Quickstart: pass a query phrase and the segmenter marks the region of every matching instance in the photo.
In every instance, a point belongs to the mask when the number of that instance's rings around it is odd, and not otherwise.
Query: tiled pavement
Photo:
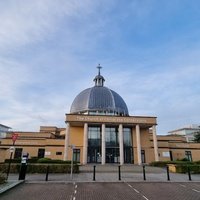
[[[192,181],[189,181],[187,174],[178,174],[170,173],[170,181],[167,180],[166,170],[159,168],[146,168],[146,180],[144,181],[141,167],[132,168],[132,167],[121,168],[121,180],[119,180],[118,167],[117,165],[111,170],[107,166],[100,169],[97,165],[96,172],[95,181],[93,181],[93,174],[92,172],[93,166],[88,166],[82,169],[80,174],[73,174],[73,178],[72,180],[70,174],[49,174],[48,181],[45,182],[46,174],[27,174],[25,183],[18,186],[0,195],[0,200],[5,200],[20,199],[31,200],[35,199],[40,200],[50,199],[88,200],[121,199],[137,199],[150,200],[157,199],[161,200],[164,199],[200,200],[200,175],[192,175]],[[18,180],[18,174],[10,174],[9,179],[10,182]]]
[[[60,183],[49,182],[45,183],[27,183],[20,185],[6,193],[2,194],[0,197],[1,200],[24,199],[25,200],[74,200],[136,200],[187,200],[200,200],[200,183],[196,183],[192,182],[188,183],[174,183],[164,182],[160,183],[140,182],[134,182],[97,183],[75,183],[77,182],[69,183]]]

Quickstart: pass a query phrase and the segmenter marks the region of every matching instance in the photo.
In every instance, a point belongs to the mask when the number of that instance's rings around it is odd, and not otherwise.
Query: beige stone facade
[[[135,117],[128,116],[124,117],[116,116],[94,116],[78,115],[66,114],[66,122],[69,126],[68,129],[68,133],[66,133],[66,128],[48,127],[40,127],[40,132],[17,132],[18,138],[15,143],[15,150],[12,158],[20,157],[24,153],[29,153],[29,158],[36,157],[44,157],[54,159],[67,160],[71,160],[72,156],[72,150],[71,145],[74,145],[74,159],[83,164],[88,163],[87,148],[88,142],[87,138],[84,139],[84,126],[86,128],[95,126],[100,127],[102,136],[102,134],[106,135],[106,130],[103,134],[102,123],[105,127],[115,127],[119,130],[121,124],[121,128],[130,128],[132,137],[132,154],[133,152],[131,163],[135,164],[148,163],[156,160],[156,156],[158,156],[157,160],[161,161],[182,159],[186,157],[195,161],[200,160],[200,144],[196,143],[188,143],[184,137],[171,135],[169,136],[157,136],[156,141],[154,140],[152,127],[156,126],[156,117],[141,117],[133,116]],[[8,133],[6,138],[0,139],[0,162],[3,162],[10,157],[10,148],[12,145],[12,133]],[[101,146],[101,150],[105,155],[101,155],[101,158],[98,163],[106,164],[108,160],[106,154],[107,148],[105,144]],[[116,163],[124,164],[125,158],[120,158],[124,150],[123,145],[121,151],[119,146],[119,158]],[[157,148],[158,155],[155,155],[156,151],[155,142],[157,141]],[[65,134],[68,134],[68,141],[66,141]],[[87,132],[85,129],[85,135]]]

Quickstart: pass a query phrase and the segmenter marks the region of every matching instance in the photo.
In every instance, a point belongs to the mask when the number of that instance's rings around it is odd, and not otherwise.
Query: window
[[[124,127],[123,132],[124,146],[132,147],[132,137],[131,128],[125,128]]]
[[[87,157],[88,163],[96,163],[100,161],[101,155],[100,157],[101,153],[101,128],[99,126],[93,127],[95,126],[92,126],[88,128],[88,159]]]
[[[38,149],[38,158],[44,158],[45,153],[45,149]]]
[[[106,136],[105,134],[106,147],[119,147],[119,143],[118,132],[118,128],[116,127],[106,127]]]
[[[173,161],[173,155],[172,151],[169,151],[170,155],[170,161]]]
[[[15,151],[14,158],[21,158],[22,154],[22,150],[24,149],[20,148],[16,148]]]
[[[185,151],[185,155],[188,160],[191,161],[192,161],[192,156],[191,151]]]
[[[124,163],[133,163],[133,154],[132,139],[132,129],[130,128],[123,128],[123,133],[124,149]]]
[[[73,152],[73,161],[78,162],[80,162],[80,149],[74,149]]]
[[[56,152],[56,155],[62,155],[62,152]]]
[[[100,127],[89,127],[88,130],[88,146],[100,146],[101,144],[101,138],[100,131]]]

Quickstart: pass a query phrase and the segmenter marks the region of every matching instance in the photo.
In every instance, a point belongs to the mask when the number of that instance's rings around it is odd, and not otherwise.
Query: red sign
[[[12,135],[12,139],[13,143],[17,140],[18,136],[18,134],[14,133]]]

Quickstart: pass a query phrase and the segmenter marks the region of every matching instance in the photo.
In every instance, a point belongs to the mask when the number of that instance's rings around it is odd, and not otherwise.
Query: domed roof
[[[95,86],[84,90],[76,96],[71,106],[70,113],[74,113],[101,114],[123,115],[128,115],[128,110],[126,104],[120,95],[115,92],[112,90],[106,87],[104,87],[104,81],[105,81],[104,77],[100,75],[100,66],[98,66],[99,70],[99,74],[95,77],[94,82],[95,80]]]

